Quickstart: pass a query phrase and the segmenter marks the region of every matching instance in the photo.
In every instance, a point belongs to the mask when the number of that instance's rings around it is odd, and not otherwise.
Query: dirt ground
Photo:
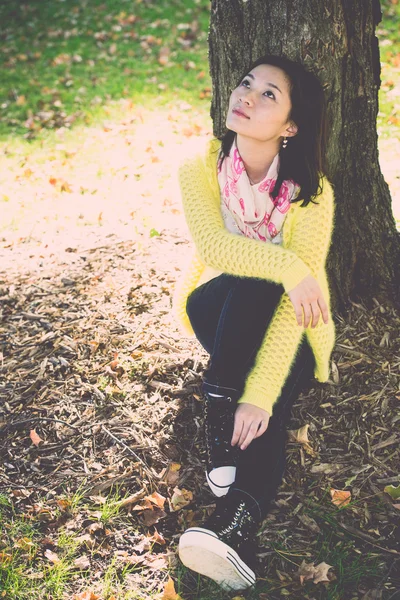
[[[91,567],[99,569],[111,554],[143,566],[148,594],[165,580],[164,566],[176,564],[176,544],[184,528],[200,522],[214,506],[214,498],[205,483],[201,377],[208,356],[197,341],[183,338],[171,316],[171,293],[192,247],[181,212],[175,165],[196,137],[208,133],[202,125],[181,144],[177,141],[186,123],[170,122],[178,134],[170,144],[156,145],[157,136],[166,139],[162,123],[151,127],[153,139],[142,129],[134,157],[120,158],[127,135],[138,134],[138,121],[112,132],[112,143],[104,144],[96,159],[108,162],[113,148],[115,162],[122,160],[128,174],[134,173],[145,154],[156,158],[128,195],[123,183],[94,208],[104,215],[95,223],[78,226],[65,217],[45,219],[46,209],[37,207],[18,231],[4,232],[0,238],[1,381],[0,424],[0,489],[12,497],[17,510],[41,521],[42,549],[57,551],[57,536],[61,526],[79,534],[86,533],[97,550]],[[315,539],[322,527],[302,510],[311,500],[325,513],[334,512],[338,535],[352,538],[357,554],[376,552],[387,566],[381,576],[393,586],[400,585],[398,516],[400,506],[389,492],[390,486],[399,486],[400,317],[393,308],[375,302],[373,309],[354,303],[345,320],[336,317],[337,341],[332,357],[332,380],[324,384],[315,381],[297,400],[289,428],[287,473],[277,497],[257,539],[256,570],[261,577],[267,573],[266,556],[272,555],[269,541],[283,540],[289,550],[305,538]],[[98,507],[117,484],[126,496],[122,507],[131,526],[92,527],[97,515],[82,508],[72,519],[67,498],[79,489]],[[85,213],[86,195],[79,198],[78,181],[72,180],[70,197],[62,209]],[[284,560],[278,557],[273,565],[294,580]],[[346,510],[337,511],[338,498],[353,502]],[[85,149],[79,148],[74,158],[78,161]],[[141,582],[140,574],[132,574],[132,581]],[[168,181],[161,189],[156,183]]]

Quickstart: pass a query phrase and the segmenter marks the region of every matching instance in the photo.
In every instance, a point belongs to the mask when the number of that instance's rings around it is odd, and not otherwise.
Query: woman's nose
[[[250,90],[246,92],[242,92],[242,95],[241,93],[240,98],[242,102],[247,102],[245,103],[250,104],[252,103],[254,99],[253,98],[252,91]]]

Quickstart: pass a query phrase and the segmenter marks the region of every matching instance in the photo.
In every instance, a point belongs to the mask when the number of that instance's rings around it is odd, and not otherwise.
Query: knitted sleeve
[[[307,332],[324,337],[329,334],[330,327],[324,323],[321,314],[316,328],[311,329],[311,321],[307,329],[298,325],[292,304],[288,295],[283,294],[271,321],[256,357],[255,363],[247,378],[243,394],[238,403],[249,403],[264,409],[271,415],[273,407],[278,400],[289,372],[297,356],[302,336]],[[291,240],[291,247],[311,269],[312,275],[321,281],[321,272],[324,268],[331,241],[334,221],[334,198],[331,184],[323,177],[323,193],[316,198],[318,205],[311,203],[298,212],[299,216],[294,229]],[[330,297],[324,295],[326,303],[330,306]],[[324,294],[330,294],[327,287]]]
[[[286,292],[291,290],[311,272],[309,267],[305,263],[296,253],[279,245],[268,242],[263,242],[234,234],[226,230],[219,204],[214,195],[207,175],[207,171],[201,156],[195,156],[187,159],[181,163],[178,171],[184,212],[188,227],[199,255],[205,264],[229,274],[236,276],[266,279],[282,284]]]
[[[172,300],[172,312],[176,322],[180,328],[182,333],[189,337],[195,337],[195,335],[186,311],[186,302],[191,290],[195,288],[201,274],[203,270],[204,266],[199,259],[197,252],[194,250],[189,257],[189,259],[185,265],[183,272],[175,285]]]

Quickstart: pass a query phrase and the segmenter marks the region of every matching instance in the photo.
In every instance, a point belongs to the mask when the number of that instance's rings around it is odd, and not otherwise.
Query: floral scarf
[[[234,219],[241,233],[248,237],[263,241],[272,241],[280,233],[288,211],[290,207],[290,200],[296,197],[300,188],[293,180],[285,180],[282,184],[278,196],[274,200],[270,194],[273,189],[278,176],[280,161],[279,152],[275,157],[266,175],[261,182],[251,185],[237,146],[235,137],[229,155],[225,157],[223,163],[218,165],[218,178],[220,189],[222,193],[222,201]]]

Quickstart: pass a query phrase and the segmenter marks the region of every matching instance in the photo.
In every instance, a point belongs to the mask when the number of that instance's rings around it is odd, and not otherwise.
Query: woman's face
[[[277,141],[282,136],[290,136],[291,131],[293,136],[297,131],[296,126],[290,122],[288,118],[291,108],[290,91],[289,82],[285,73],[278,67],[270,65],[260,65],[252,69],[249,73],[231,93],[226,123],[226,127],[243,136],[253,138],[259,141]],[[235,114],[234,109],[242,110],[246,117]],[[290,125],[294,125],[288,133],[287,129]]]

